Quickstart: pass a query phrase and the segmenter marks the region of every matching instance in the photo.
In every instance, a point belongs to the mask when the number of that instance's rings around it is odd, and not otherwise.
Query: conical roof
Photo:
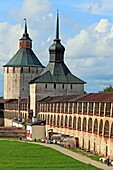
[[[43,66],[40,61],[39,61],[37,57],[32,50],[33,49],[25,48],[20,48],[17,52],[10,60],[5,66],[4,64],[4,67],[8,66],[9,67],[21,67],[26,66],[24,67],[31,66],[39,66],[43,67]]]
[[[25,66],[23,67],[37,66],[44,67],[41,63],[37,57],[34,53],[32,49],[32,41],[27,31],[27,24],[26,19],[24,19],[25,21],[25,25],[24,32],[22,38],[18,41],[20,41],[20,48],[17,52],[9,61],[6,65],[3,66],[6,67],[16,67],[14,66],[18,67],[22,67]]]

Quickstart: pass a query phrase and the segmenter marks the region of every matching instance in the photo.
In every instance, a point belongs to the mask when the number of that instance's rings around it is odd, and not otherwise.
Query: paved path
[[[41,143],[33,142],[31,143],[37,144],[51,148],[56,150],[60,152],[73,158],[82,162],[87,163],[85,164],[90,164],[98,168],[105,170],[113,170],[113,166],[109,166],[109,168],[106,164],[96,161],[95,161],[87,157],[82,155],[75,152],[73,152],[67,149],[57,145],[53,144],[49,144]]]
[[[34,142],[28,142],[28,140],[27,143],[33,144],[31,143],[36,144],[37,144],[47,147],[54,149],[62,153],[75,159],[87,164],[90,164],[98,168],[105,170],[113,170],[113,166],[109,166],[109,168],[106,164],[96,161],[95,161],[87,157],[77,153],[69,150],[58,145],[53,144],[49,144]],[[24,141],[17,141],[20,142],[26,142],[26,141],[22,140]],[[5,139],[0,139],[0,140],[4,140]],[[12,141],[14,141],[13,139]]]

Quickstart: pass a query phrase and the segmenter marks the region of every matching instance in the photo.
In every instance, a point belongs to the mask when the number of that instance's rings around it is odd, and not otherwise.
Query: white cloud
[[[22,29],[20,25],[16,24],[18,25],[13,25],[13,26],[8,23],[4,22],[1,22],[0,25],[0,58],[4,59],[3,60],[4,63],[4,60],[8,60],[10,56],[11,57],[17,49],[18,47],[18,39],[20,38],[21,32]]]
[[[94,2],[90,5],[89,10],[89,12],[93,14],[97,14],[104,15],[104,14],[108,15],[112,15],[113,17],[113,12],[112,14],[113,8],[113,2],[110,0],[94,0]]]
[[[113,1],[109,0],[95,0],[89,1],[91,0],[85,0],[87,1],[83,2],[84,1],[76,3],[72,6],[74,7],[85,12],[88,12],[92,14],[100,15],[104,15],[113,16],[113,11],[112,13],[113,9]]]
[[[89,8],[89,12],[99,14],[97,13],[101,13],[104,5],[102,1],[100,0],[96,1],[98,0],[94,0],[93,3],[90,4]]]
[[[49,12],[48,17],[52,18],[50,17],[53,17],[53,15],[54,14],[50,13]]]
[[[101,19],[99,22],[92,25],[83,30],[81,30],[79,34],[75,35],[72,39],[70,37],[67,42],[65,46],[67,47],[66,50],[66,61],[70,66],[71,64],[71,70],[75,75],[88,79],[88,84],[92,83],[93,81],[93,85],[89,85],[89,91],[93,89],[90,88],[94,87],[94,82],[95,84],[95,88],[98,84],[98,88],[105,86],[105,84],[102,86],[103,82],[106,82],[106,86],[107,85],[112,84],[113,84],[113,81],[109,81],[109,78],[112,79],[113,75],[112,76],[113,70],[113,23],[111,23],[106,19]],[[99,82],[98,79],[102,79],[103,80]],[[74,64],[72,66],[72,60]]]
[[[99,79],[95,80],[96,83],[107,84],[113,84],[113,79],[105,80],[97,80]]]
[[[18,16],[19,18],[23,18],[27,17],[29,20],[29,18],[33,20],[37,18],[35,17],[42,15],[42,14],[44,15],[48,13],[46,12],[48,12],[50,8],[50,4],[48,0],[42,0],[44,1],[40,0],[31,0],[33,1],[29,0],[23,0],[22,6],[19,8],[15,10],[16,9],[11,10],[11,14],[13,17],[13,13],[16,14],[16,18]]]
[[[75,58],[88,58],[92,57],[91,58],[95,57],[95,58],[100,60],[100,57],[104,58],[105,57],[111,56],[113,53],[113,47],[112,49],[113,43],[113,23],[111,23],[106,19],[102,19],[97,23],[96,23],[85,29],[80,31],[80,33],[76,35],[71,39],[68,39],[66,46],[67,46],[67,55],[72,57]]]
[[[99,23],[96,25],[95,30],[101,33],[111,32],[113,29],[113,25],[110,23],[109,22],[107,19],[101,19]]]
[[[51,41],[53,37],[51,36],[49,36],[47,40],[47,42],[50,42]]]

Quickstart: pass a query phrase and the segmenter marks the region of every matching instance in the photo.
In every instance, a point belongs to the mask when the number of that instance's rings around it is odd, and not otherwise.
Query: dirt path
[[[49,144],[36,142],[30,142],[28,141],[26,142],[32,144],[36,144],[51,148],[60,152],[75,159],[87,164],[90,164],[98,168],[105,170],[113,170],[113,166],[109,166],[109,168],[106,164],[90,159],[92,158],[89,158],[80,154],[69,150],[58,145],[53,144]],[[23,141],[18,140],[20,141],[17,140],[19,142],[25,142],[27,141],[21,140]],[[6,140],[4,139],[0,139],[1,140]],[[16,140],[11,140],[11,141],[15,141]]]

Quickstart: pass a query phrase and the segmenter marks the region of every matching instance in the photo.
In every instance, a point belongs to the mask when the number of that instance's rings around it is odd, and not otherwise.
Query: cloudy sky
[[[85,86],[85,91],[90,92],[97,92],[103,90],[106,86],[113,85],[113,1],[109,0],[68,0],[17,0],[0,0],[0,96],[3,95],[3,67],[16,52],[19,48],[19,39],[22,37],[24,25],[24,18],[27,18],[28,28],[28,32],[33,41],[33,50],[43,65],[47,66],[49,59],[49,55],[48,48],[52,43],[55,36],[55,32],[56,12],[59,8],[60,18],[60,37],[62,44],[66,47],[65,58],[65,62],[68,67],[72,73],[88,83]]]

